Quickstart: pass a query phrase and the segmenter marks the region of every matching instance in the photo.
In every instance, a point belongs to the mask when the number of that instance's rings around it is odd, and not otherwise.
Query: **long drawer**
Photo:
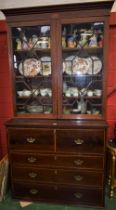
[[[54,149],[54,134],[53,130],[49,129],[39,129],[33,128],[35,129],[16,128],[18,129],[9,129],[9,133],[8,134],[10,146],[13,150],[13,148],[24,149],[37,149],[41,151],[48,150],[49,152],[49,150],[53,151]]]
[[[57,130],[56,133],[56,151],[59,152],[59,151],[65,153],[69,152],[88,153],[99,154],[104,153],[105,146],[104,137],[104,130],[100,129],[81,129],[83,130],[79,129],[80,130],[72,129],[67,130],[63,129],[65,130]]]
[[[64,186],[52,184],[52,185],[35,184],[30,182],[31,183],[17,182],[13,182],[12,189],[13,196],[16,198],[24,200],[35,200],[49,202],[53,201],[54,202],[71,203],[87,205],[96,206],[96,205],[103,206],[104,204],[103,194],[103,190],[101,189],[92,189],[76,187],[67,185]]]
[[[99,170],[104,169],[104,157],[102,156],[97,156],[79,155],[69,155],[51,154],[43,154],[36,152],[30,152],[16,151],[12,151],[10,155],[11,160],[13,164],[17,164],[17,163],[22,165],[22,164],[30,166],[34,166],[32,165],[38,166],[58,168],[71,168],[88,169]]]
[[[44,183],[55,183],[77,185],[93,187],[96,187],[103,186],[103,174],[102,172],[98,172],[82,170],[74,170],[52,169],[28,167],[23,167],[13,166],[11,170],[12,170],[12,176],[14,180],[17,179],[21,180],[20,179],[37,182]]]

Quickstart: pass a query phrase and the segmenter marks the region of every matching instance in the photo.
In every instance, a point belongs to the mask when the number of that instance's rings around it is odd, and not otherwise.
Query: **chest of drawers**
[[[28,123],[21,121],[21,119],[7,121],[7,129],[10,161],[11,165],[11,172],[12,194],[14,198],[29,200],[35,200],[49,202],[55,202],[93,206],[104,206],[104,181],[105,153],[105,146],[106,124],[102,123],[97,125],[94,121],[89,125],[85,122],[80,125],[75,120],[71,126],[66,122],[49,120],[36,120],[36,122],[28,119]],[[63,122],[65,126],[61,126]]]

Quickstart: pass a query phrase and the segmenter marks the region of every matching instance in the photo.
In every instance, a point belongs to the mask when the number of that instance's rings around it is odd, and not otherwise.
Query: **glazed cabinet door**
[[[62,20],[61,29],[60,39],[61,43],[61,50],[62,54],[61,59],[61,67],[62,71],[61,74],[62,88],[61,93],[58,94],[61,96],[61,103],[59,103],[59,107],[60,117],[65,118],[78,119],[82,118],[95,119],[100,119],[104,117],[105,87],[105,77],[106,69],[105,60],[106,34],[107,36],[106,28],[106,24],[105,19],[98,17],[100,18],[73,18],[69,20],[67,19]]]
[[[55,91],[56,87],[52,82],[56,83],[54,75],[55,75],[55,62],[54,53],[55,49],[53,46],[52,40],[54,36],[54,27],[51,21],[46,20],[42,21],[35,23],[29,24],[28,22],[23,24],[14,24],[10,29],[10,33],[12,42],[11,43],[12,55],[13,59],[12,66],[14,85],[14,107],[16,116],[20,116],[28,117],[29,115],[36,117],[38,114],[40,118],[54,118],[56,114],[56,106],[57,108],[55,96],[56,97]]]
[[[63,13],[56,13],[39,16],[38,20],[30,22],[25,20],[21,23],[13,23],[10,28],[10,33],[12,42],[10,43],[12,51],[12,68],[14,84],[13,88],[14,104],[14,108],[15,116],[25,117],[32,116],[42,118],[83,119],[101,119],[105,118],[105,101],[106,95],[105,91],[106,79],[106,59],[108,26],[106,17],[79,17],[77,12],[72,13],[68,12],[67,13],[61,12]]]

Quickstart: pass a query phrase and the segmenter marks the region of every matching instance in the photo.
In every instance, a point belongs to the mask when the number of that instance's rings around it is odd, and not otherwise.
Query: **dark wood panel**
[[[37,148],[39,150],[52,150],[53,152],[54,146],[54,135],[53,130],[47,129],[27,129],[19,128],[17,129],[10,129],[9,134],[10,147],[14,148],[18,146],[18,149],[23,149],[21,148],[30,149],[28,148],[32,149]]]
[[[104,153],[105,146],[104,137],[104,130],[99,130],[83,129],[76,129],[74,130],[57,130],[56,133],[56,137],[57,151],[70,152],[88,153],[97,153],[101,154]]]
[[[71,129],[75,128],[75,129],[79,128],[80,129],[85,128],[85,129],[89,128],[94,129],[105,129],[109,126],[108,125],[105,120],[100,121],[94,120],[95,121],[87,120],[71,120],[71,121],[59,119],[55,120],[51,119],[43,119],[31,118],[33,119],[27,118],[15,118],[8,120],[6,123],[6,127],[10,130],[12,128],[56,128],[54,129],[59,128],[63,129],[66,128]]]
[[[19,167],[15,165],[14,167],[13,165],[11,169],[12,173],[13,179],[23,179],[25,183],[25,180],[37,182],[44,183],[52,183],[67,184],[78,185],[92,187],[98,187],[103,186],[103,173],[101,172],[97,172],[81,170],[70,170],[52,169],[29,167]]]
[[[96,156],[78,155],[61,155],[56,153],[54,154],[43,154],[36,152],[38,151],[33,152],[29,152],[27,153],[23,151],[19,152],[20,151],[13,151],[10,156],[11,160],[14,164],[22,165],[22,164],[30,166],[34,165],[35,166],[51,167],[62,168],[72,168],[87,169],[102,170],[104,169],[104,157],[100,156]]]
[[[71,203],[80,205],[79,204],[95,206],[103,207],[104,205],[103,193],[103,189],[91,189],[91,190],[87,188],[77,188],[73,186],[69,186],[51,185],[39,185],[31,183],[27,184],[23,182],[14,182],[12,188],[13,195],[15,198],[19,198],[22,200],[35,200],[47,202],[67,203],[71,204]]]

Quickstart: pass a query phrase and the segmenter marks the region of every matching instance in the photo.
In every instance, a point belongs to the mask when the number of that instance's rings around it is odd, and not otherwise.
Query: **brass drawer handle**
[[[25,140],[29,143],[33,143],[37,140],[34,138],[30,137]]]
[[[83,196],[83,194],[81,193],[74,193],[74,196],[79,199],[81,199]]]
[[[56,170],[54,170],[54,174],[57,175],[58,173],[58,171]]]
[[[55,162],[57,160],[57,156],[55,154],[54,158]]]
[[[27,159],[29,163],[33,163],[37,161],[38,160],[34,157],[28,157],[28,159]]]
[[[58,186],[54,186],[54,190],[57,191],[58,190]]]
[[[74,175],[74,179],[77,181],[82,181],[83,177],[79,175],[75,176]]]
[[[77,166],[81,166],[84,162],[83,160],[77,159],[78,160],[74,160],[74,162]]]
[[[34,195],[36,195],[38,192],[38,190],[36,189],[30,189],[29,192]]]
[[[27,175],[31,178],[36,178],[37,177],[37,173],[33,172],[31,172]]]
[[[76,145],[80,145],[84,143],[84,140],[79,138],[77,139],[75,139],[74,142]]]

